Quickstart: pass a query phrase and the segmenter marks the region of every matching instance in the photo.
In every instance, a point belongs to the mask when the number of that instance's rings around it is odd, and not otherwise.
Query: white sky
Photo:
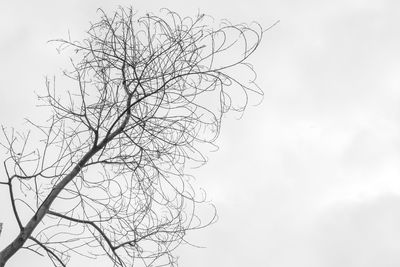
[[[359,0],[313,1],[266,0],[230,1],[226,0],[116,1],[59,1],[49,0],[27,1],[0,1],[0,121],[3,125],[21,127],[22,119],[36,110],[33,91],[43,87],[45,75],[59,74],[60,67],[64,61],[46,41],[53,38],[66,37],[68,30],[78,38],[96,16],[96,7],[112,8],[119,4],[126,5],[133,4],[140,12],[155,11],[162,7],[167,7],[184,15],[193,15],[199,10],[218,19],[226,18],[236,22],[248,22],[256,20],[266,27],[280,19],[280,23],[266,34],[263,43],[252,60],[259,76],[258,82],[266,94],[261,106],[249,108],[242,120],[228,119],[224,125],[219,143],[220,151],[210,154],[210,164],[195,172],[198,182],[208,191],[209,198],[218,206],[220,221],[216,224],[188,237],[195,243],[207,247],[206,249],[184,248],[180,250],[180,266],[239,267],[245,266],[280,267],[389,267],[400,266],[400,74],[400,2],[392,0],[363,1]],[[16,267],[35,262],[39,267],[40,258],[31,254],[15,255],[8,267]],[[0,221],[11,222],[5,191],[0,192]],[[2,248],[9,239],[6,223],[0,243]],[[83,266],[82,261],[73,260],[70,267]],[[89,260],[83,262],[92,266]]]

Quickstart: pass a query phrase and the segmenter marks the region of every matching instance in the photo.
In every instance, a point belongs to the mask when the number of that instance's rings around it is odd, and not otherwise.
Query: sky
[[[267,28],[279,19],[279,23],[265,34],[262,44],[251,60],[258,74],[258,83],[265,93],[262,105],[248,107],[242,119],[230,115],[224,122],[217,152],[208,153],[209,163],[200,169],[191,171],[218,209],[219,219],[217,223],[203,230],[189,234],[189,241],[206,248],[183,247],[179,250],[180,266],[238,267],[243,266],[282,267],[389,267],[400,266],[400,99],[400,22],[400,2],[392,0],[341,0],[335,1],[253,0],[232,2],[227,0],[115,1],[52,1],[48,0],[28,1],[0,1],[0,123],[6,126],[23,127],[23,119],[36,112],[34,92],[44,87],[44,76],[59,74],[65,59],[59,56],[48,40],[67,36],[68,30],[73,37],[80,37],[90,21],[96,19],[96,8],[101,7],[112,11],[117,5],[132,5],[141,12],[156,12],[164,6],[184,15],[194,15],[199,11],[211,15],[216,19],[228,19],[235,23],[257,21]],[[13,236],[6,231],[10,222],[6,191],[0,192],[0,221],[5,222],[0,240],[0,250]],[[8,267],[23,266],[28,263],[49,264],[47,260],[34,255],[20,253],[10,260]],[[86,260],[71,260],[70,266],[75,267],[91,263]],[[107,266],[100,262],[96,266]]]

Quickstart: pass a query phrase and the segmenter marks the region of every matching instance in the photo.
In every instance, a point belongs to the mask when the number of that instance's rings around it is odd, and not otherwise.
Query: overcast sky
[[[224,123],[219,142],[220,150],[209,155],[209,164],[193,172],[219,210],[219,219],[217,224],[188,236],[191,241],[207,248],[199,249],[183,247],[180,251],[180,266],[237,267],[249,266],[282,267],[391,267],[400,265],[400,2],[385,0],[368,1],[356,0],[318,1],[260,0],[234,1],[230,0],[112,1],[79,0],[62,1],[46,0],[30,1],[0,1],[0,121],[3,125],[21,127],[24,118],[36,109],[34,91],[42,88],[45,75],[59,74],[61,58],[46,40],[67,36],[68,29],[74,37],[80,37],[90,21],[96,19],[96,8],[101,7],[111,10],[118,5],[133,5],[137,10],[157,12],[158,8],[167,7],[184,15],[193,15],[200,11],[219,19],[227,18],[236,23],[256,21],[267,27],[280,19],[278,25],[266,33],[262,44],[252,59],[259,77],[258,82],[266,96],[261,106],[249,107],[241,121],[231,117]],[[27,264],[47,262],[32,254],[25,258],[17,254],[9,263],[9,267],[23,266]],[[5,190],[0,195],[0,221],[11,222]],[[84,266],[80,259],[71,261],[71,267]],[[0,249],[10,237],[3,233],[0,243]]]

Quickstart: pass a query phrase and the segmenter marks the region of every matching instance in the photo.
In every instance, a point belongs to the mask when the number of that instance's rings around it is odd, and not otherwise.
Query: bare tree
[[[159,16],[151,14],[140,16],[130,8],[121,8],[110,16],[100,10],[100,20],[91,24],[84,41],[57,40],[60,51],[72,49],[71,69],[63,73],[75,86],[62,95],[58,94],[54,81],[46,80],[46,93],[39,97],[42,105],[52,110],[46,123],[29,121],[31,132],[23,134],[3,128],[4,140],[2,144],[8,154],[3,166],[8,179],[0,183],[9,189],[10,202],[20,233],[0,254],[1,267],[22,247],[43,255],[48,255],[55,266],[66,266],[73,253],[93,257],[107,255],[114,266],[176,266],[176,259],[172,252],[184,239],[186,232],[206,226],[215,220],[215,210],[207,220],[199,218],[196,208],[206,201],[204,193],[195,188],[192,177],[185,172],[188,167],[205,163],[207,159],[202,153],[206,145],[213,145],[220,132],[222,116],[229,111],[242,112],[248,103],[250,92],[259,97],[263,94],[254,82],[256,75],[247,59],[257,49],[264,31],[257,23],[234,25],[224,20],[217,27],[209,16],[182,17],[168,10],[162,10]]]

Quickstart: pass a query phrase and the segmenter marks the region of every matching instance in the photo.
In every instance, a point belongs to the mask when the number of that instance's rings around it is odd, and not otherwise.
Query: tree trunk
[[[0,267],[4,267],[6,262],[22,247],[25,242],[27,238],[28,237],[24,237],[24,231],[21,231],[20,233],[15,240],[4,249],[0,252]]]
[[[29,237],[30,237],[37,226],[50,209],[50,207],[59,194],[65,187],[81,170],[89,160],[94,155],[104,147],[106,146],[109,141],[113,139],[123,131],[129,120],[130,114],[131,116],[130,110],[133,105],[141,100],[137,100],[133,103],[131,103],[132,95],[129,95],[127,102],[127,109],[121,114],[119,116],[109,130],[110,131],[104,139],[97,146],[93,146],[82,158],[75,166],[69,174],[68,174],[54,187],[25,227],[21,231],[15,240],[0,252],[0,267],[4,267],[6,263],[24,244]],[[113,132],[111,130],[122,117],[125,113],[125,117],[121,125]]]
[[[86,153],[83,157],[75,166],[70,173],[63,178],[52,190],[47,197],[40,206],[34,216],[30,219],[28,223],[21,231],[14,241],[11,243],[4,249],[0,253],[0,267],[4,267],[6,263],[24,244],[29,237],[30,237],[37,226],[43,218],[48,212],[53,202],[59,194],[72,179],[79,173],[82,168],[95,153],[101,148],[95,147]]]

